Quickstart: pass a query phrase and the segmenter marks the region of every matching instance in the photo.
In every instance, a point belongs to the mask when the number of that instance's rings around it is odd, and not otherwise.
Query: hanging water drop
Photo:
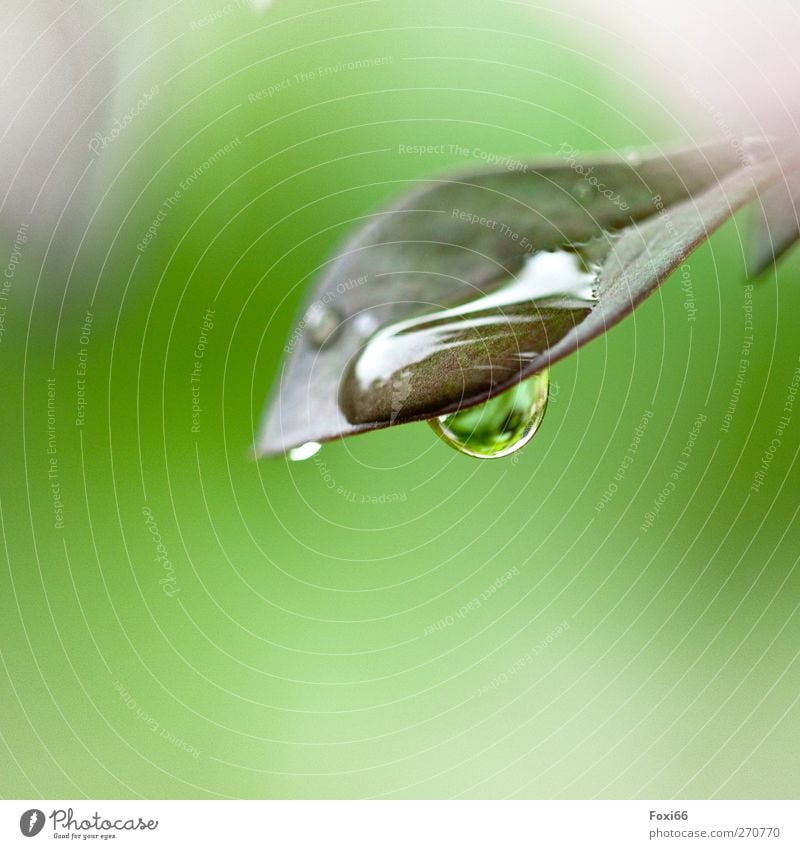
[[[505,457],[525,446],[535,434],[543,418],[547,405],[549,386],[548,371],[544,370],[484,403],[470,408],[429,420],[429,425],[446,443],[460,452],[475,458],[488,459]]]

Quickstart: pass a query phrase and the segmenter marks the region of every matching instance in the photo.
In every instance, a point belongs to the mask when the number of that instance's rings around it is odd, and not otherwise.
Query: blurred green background
[[[15,270],[0,347],[3,393],[0,745],[0,794],[16,798],[247,797],[793,798],[798,793],[798,509],[800,404],[790,414],[761,486],[752,488],[797,377],[798,257],[792,257],[749,289],[743,285],[743,217],[732,222],[623,325],[554,368],[551,406],[535,442],[512,459],[486,463],[457,455],[420,424],[326,445],[313,461],[252,461],[248,453],[296,311],[319,266],[361,217],[417,179],[447,168],[481,164],[481,153],[518,158],[556,153],[563,142],[586,151],[686,141],[716,134],[710,115],[685,127],[642,82],[635,50],[570,16],[519,3],[403,2],[192,2],[165,7],[152,1],[119,11],[105,21],[119,62],[112,118],[128,114],[147,91],[155,95],[90,165],[85,184],[53,231],[33,233]],[[410,155],[400,145],[444,145],[444,154]],[[746,367],[739,365],[751,305],[753,338]],[[3,251],[10,257],[18,222],[5,220]],[[647,530],[645,517],[671,480],[674,484]],[[698,416],[705,416],[691,450],[682,456]],[[193,384],[198,343],[206,346]]]

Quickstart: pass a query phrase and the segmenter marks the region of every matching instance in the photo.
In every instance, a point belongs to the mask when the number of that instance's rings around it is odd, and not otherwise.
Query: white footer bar
[[[476,847],[570,849],[711,846],[720,848],[755,846],[785,849],[800,847],[800,804],[791,801],[318,801],[57,801],[25,800],[17,802],[0,801],[0,846],[72,845],[111,845],[117,847],[312,847],[364,849],[469,849]]]

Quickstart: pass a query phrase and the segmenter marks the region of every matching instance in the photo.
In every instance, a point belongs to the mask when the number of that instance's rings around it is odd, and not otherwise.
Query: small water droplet
[[[306,460],[317,454],[322,447],[320,443],[314,442],[307,442],[299,446],[289,450],[288,456],[291,461],[298,462]]]
[[[548,371],[544,370],[480,405],[430,420],[429,425],[448,445],[469,456],[481,459],[491,459],[505,457],[524,447],[534,436],[543,418],[547,406],[549,382]]]
[[[312,344],[319,348],[321,348],[332,341],[338,333],[343,321],[342,317],[335,308],[315,301],[308,309],[304,319],[309,338]]]
[[[575,183],[570,191],[573,198],[581,203],[585,203],[596,195],[597,191],[593,183],[592,183],[587,179],[581,179]]]

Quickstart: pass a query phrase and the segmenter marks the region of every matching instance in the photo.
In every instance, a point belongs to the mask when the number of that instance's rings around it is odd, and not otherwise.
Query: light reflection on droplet
[[[338,333],[342,324],[342,317],[336,309],[328,305],[318,302],[314,302],[309,306],[304,319],[309,340],[316,348],[321,348],[332,341]]]

